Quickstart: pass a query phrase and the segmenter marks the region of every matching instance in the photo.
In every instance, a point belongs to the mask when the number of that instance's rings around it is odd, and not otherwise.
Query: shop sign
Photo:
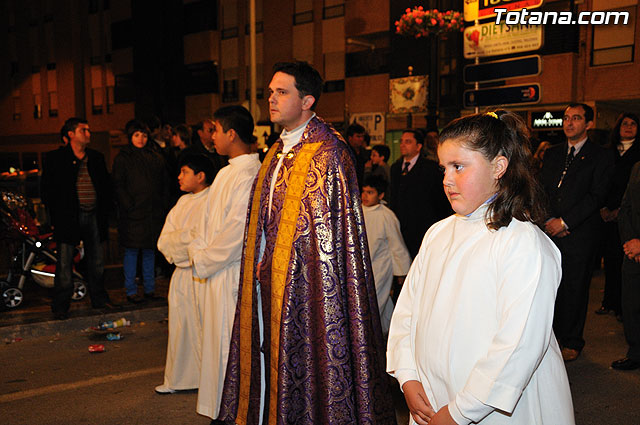
[[[555,110],[557,111],[533,112],[531,114],[531,127],[535,130],[541,130],[562,128],[564,111],[562,110]]]
[[[537,50],[542,47],[543,39],[542,25],[529,25],[523,24],[509,25],[504,22],[498,25],[493,22],[483,24],[465,28],[463,40],[463,45],[464,57],[468,59],[479,57],[484,57],[518,53]]]
[[[520,10],[524,8],[531,9],[536,8],[542,5],[543,0],[464,0],[464,20],[470,22],[479,19],[483,19],[497,16],[493,9],[498,8],[504,8],[510,11]]]

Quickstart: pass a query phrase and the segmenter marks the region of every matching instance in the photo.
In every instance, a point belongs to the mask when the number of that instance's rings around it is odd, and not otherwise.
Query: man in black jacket
[[[622,370],[634,370],[640,368],[640,285],[637,284],[640,280],[640,163],[636,163],[632,170],[628,185],[621,203],[618,218],[620,234],[620,239],[623,243],[623,249],[625,255],[622,268],[622,302],[623,322],[625,338],[629,346],[625,357],[615,361],[611,364],[613,369]]]
[[[408,129],[402,134],[400,142],[400,151],[402,155],[391,167],[391,189],[390,206],[399,220],[403,237],[412,258],[418,253],[424,235],[430,226],[436,222],[450,215],[452,211],[443,189],[443,176],[436,162],[426,159],[420,155],[424,142],[424,135],[420,130]]]
[[[575,103],[568,106],[563,117],[563,129],[568,141],[549,148],[545,153],[540,179],[549,202],[549,217],[545,225],[545,230],[557,246],[562,254],[562,279],[557,293],[554,318],[554,331],[562,349],[562,353],[564,361],[571,361],[577,358],[585,344],[583,332],[588,304],[588,294],[592,273],[595,251],[598,240],[601,221],[599,212],[606,198],[613,169],[614,159],[612,152],[606,150],[587,138],[587,130],[593,127],[594,111],[589,105]]]
[[[61,320],[68,318],[70,299],[74,289],[72,267],[75,246],[82,240],[84,245],[87,274],[88,290],[93,308],[114,308],[104,287],[103,274],[104,266],[102,243],[107,238],[108,222],[108,214],[111,203],[111,186],[103,154],[87,147],[90,141],[90,131],[86,120],[79,118],[69,118],[62,127],[61,134],[69,138],[69,143],[47,154],[44,161],[41,182],[42,199],[48,209],[54,229],[54,235],[57,245],[57,261],[52,310],[56,319]]]

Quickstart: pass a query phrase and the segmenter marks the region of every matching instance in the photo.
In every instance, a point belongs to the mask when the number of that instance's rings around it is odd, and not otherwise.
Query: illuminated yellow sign
[[[464,0],[464,17],[465,21],[474,21],[477,19],[483,19],[497,16],[493,9],[498,8],[504,8],[508,11],[520,10],[524,8],[531,9],[542,6],[543,0]]]

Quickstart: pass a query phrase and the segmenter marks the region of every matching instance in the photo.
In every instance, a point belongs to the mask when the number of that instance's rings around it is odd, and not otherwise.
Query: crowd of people
[[[389,166],[390,149],[384,145],[367,146],[365,129],[354,122],[342,136],[314,112],[322,91],[322,79],[315,69],[303,62],[277,63],[269,88],[269,118],[283,130],[262,161],[255,151],[252,116],[242,106],[224,106],[194,128],[131,120],[124,128],[129,142],[116,156],[109,176],[103,156],[89,147],[90,131],[86,119],[70,118],[60,132],[65,145],[45,157],[42,179],[42,198],[49,211],[59,249],[52,311],[57,319],[66,319],[72,290],[71,251],[81,239],[86,249],[90,300],[94,308],[115,308],[104,288],[102,250],[110,204],[116,202],[127,301],[135,305],[155,297],[156,248],[174,269],[169,287],[169,332],[164,382],[155,389],[160,395],[198,389],[197,412],[216,424],[233,423],[395,423],[390,376],[399,382],[415,424],[520,423],[574,423],[572,399],[563,362],[575,360],[583,348],[588,291],[600,240],[605,240],[606,291],[599,313],[620,315],[629,347],[627,355],[611,365],[624,371],[640,367],[640,165],[640,149],[635,142],[639,120],[635,114],[622,114],[613,130],[610,149],[589,140],[587,132],[593,125],[593,111],[587,104],[569,104],[562,119],[566,142],[553,146],[544,143],[534,157],[530,152],[531,133],[519,114],[501,110],[467,116],[450,122],[442,131],[410,129],[401,132],[399,159]],[[135,279],[141,255],[143,293],[140,297]]]

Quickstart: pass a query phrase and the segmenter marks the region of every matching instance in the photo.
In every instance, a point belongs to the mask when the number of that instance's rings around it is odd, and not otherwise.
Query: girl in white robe
[[[181,191],[189,192],[182,196],[168,214],[157,244],[159,250],[165,257],[169,263],[176,266],[171,278],[168,297],[169,310],[167,354],[164,377],[164,383],[156,388],[156,392],[163,394],[173,393],[177,390],[198,389],[200,374],[201,337],[202,332],[201,325],[202,320],[199,308],[199,294],[192,278],[193,273],[188,254],[188,246],[195,238],[200,220],[204,216],[209,187],[214,175],[213,166],[205,156],[188,155],[180,163],[181,171],[178,179]]]
[[[544,219],[540,191],[529,168],[528,135],[524,122],[516,115],[503,110],[460,118],[443,130],[438,150],[439,161],[444,170],[444,189],[456,214],[433,225],[427,233],[406,279],[391,321],[387,355],[387,370],[400,382],[411,413],[411,423],[438,425],[443,424],[574,424],[572,401],[565,368],[552,328],[555,296],[561,277],[560,253],[547,236],[536,226]]]
[[[197,408],[199,414],[215,419],[219,412],[237,300],[244,233],[251,187],[261,165],[257,153],[251,153],[251,137],[253,130],[253,121],[248,111],[240,106],[221,107],[214,115],[214,144],[219,154],[229,156],[229,164],[219,171],[209,191],[207,213],[202,219],[201,229],[198,236],[188,248],[194,273],[193,280],[202,287],[201,309],[203,313],[202,330],[202,356]],[[242,129],[248,121],[251,129]]]

